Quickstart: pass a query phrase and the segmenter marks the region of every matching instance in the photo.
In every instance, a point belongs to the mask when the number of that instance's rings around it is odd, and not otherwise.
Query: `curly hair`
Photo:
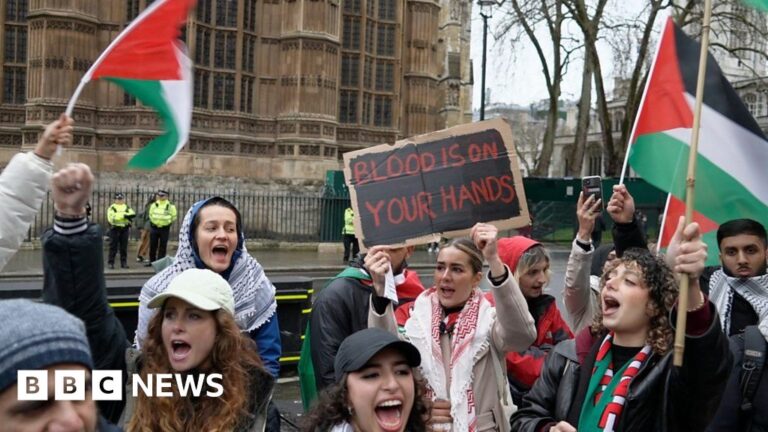
[[[197,369],[188,373],[221,373],[223,379],[221,383],[224,391],[220,397],[181,397],[174,386],[172,397],[154,398],[150,399],[140,392],[136,404],[136,409],[126,427],[126,431],[133,432],[205,430],[206,431],[229,431],[249,421],[251,414],[248,410],[254,396],[250,394],[251,373],[254,369],[262,366],[255,344],[249,337],[241,332],[232,315],[224,310],[219,310],[213,313],[217,328],[215,343],[209,355],[211,366],[207,371]],[[146,380],[148,375],[176,372],[171,368],[162,338],[163,309],[149,322],[147,339],[144,348],[143,368],[140,372],[142,379]]]
[[[621,264],[640,271],[645,286],[650,292],[646,313],[650,317],[649,330],[646,343],[650,345],[654,353],[664,356],[672,347],[674,336],[674,332],[669,319],[670,312],[675,304],[679,293],[679,287],[673,272],[667,265],[660,256],[654,254],[645,249],[633,248],[624,252],[622,257],[614,261],[601,277],[600,282],[601,293],[610,273]],[[602,325],[602,308],[597,308],[592,326],[592,333],[601,337],[609,331]]]
[[[307,414],[301,424],[301,432],[324,432],[332,429],[335,425],[345,422],[351,422],[352,417],[349,410],[347,383],[348,374],[346,372],[339,382],[328,387],[321,393],[317,402]],[[415,389],[414,404],[404,430],[408,432],[426,432],[429,418],[430,407],[425,397],[426,391],[426,383],[412,374]]]

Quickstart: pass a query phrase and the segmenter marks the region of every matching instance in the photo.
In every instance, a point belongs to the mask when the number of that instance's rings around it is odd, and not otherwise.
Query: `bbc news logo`
[[[131,397],[138,397],[140,393],[147,397],[173,397],[175,388],[181,397],[193,396],[220,397],[223,393],[223,374],[172,374],[150,374],[143,378],[138,374],[132,375]],[[123,399],[123,372],[119,370],[92,370],[90,382],[91,399],[98,401],[114,401]],[[89,385],[84,370],[54,370],[54,400],[85,400],[86,391]],[[17,399],[30,401],[48,400],[49,379],[48,370],[19,370],[17,374]]]

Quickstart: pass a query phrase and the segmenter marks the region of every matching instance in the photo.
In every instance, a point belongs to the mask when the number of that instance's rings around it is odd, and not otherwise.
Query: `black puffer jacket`
[[[675,432],[704,431],[717,407],[729,373],[730,355],[728,349],[728,342],[723,333],[713,305],[709,304],[713,318],[709,328],[703,335],[696,337],[686,336],[683,368],[675,368],[672,363],[673,355],[671,351],[662,357],[652,354],[633,380],[617,430],[623,432]],[[583,399],[577,400],[581,380],[589,380],[600,341],[596,340],[582,365],[577,356],[575,339],[560,343],[548,357],[540,377],[524,400],[524,406],[514,414],[511,421],[513,430],[523,432],[537,432],[545,424],[566,421],[577,427]]]
[[[342,341],[351,334],[368,327],[367,323],[370,297],[373,291],[369,283],[370,279],[364,280],[348,277],[337,277],[319,292],[313,302],[310,327],[311,331],[310,343],[317,388],[321,390],[335,382],[334,369],[334,358]],[[350,263],[350,267],[357,269],[363,269],[360,255]]]

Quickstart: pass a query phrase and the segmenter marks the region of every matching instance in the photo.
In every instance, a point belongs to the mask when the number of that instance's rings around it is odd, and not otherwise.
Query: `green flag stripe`
[[[761,222],[768,223],[768,207],[739,182],[717,165],[700,154],[697,159],[695,209],[716,222],[721,223],[733,219],[742,218],[746,215],[761,215]],[[682,142],[664,133],[641,135],[631,147],[629,163],[637,173],[651,184],[684,200],[689,146]]]
[[[743,0],[745,4],[749,5],[750,6],[764,11],[768,11],[768,0]]]
[[[127,168],[155,169],[165,164],[170,157],[174,155],[179,141],[179,133],[171,109],[168,105],[160,82],[152,80],[136,80],[117,78],[108,78],[108,80],[122,87],[125,91],[139,99],[143,104],[156,110],[162,122],[164,133],[151,141],[131,159]]]

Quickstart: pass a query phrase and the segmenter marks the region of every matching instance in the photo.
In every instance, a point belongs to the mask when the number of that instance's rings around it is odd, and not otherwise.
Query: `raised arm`
[[[613,188],[613,193],[608,203],[607,210],[614,222],[613,233],[615,249],[618,257],[622,256],[624,251],[630,248],[636,247],[641,248],[647,248],[647,240],[638,222],[634,217],[635,209],[635,205],[633,197],[629,193],[625,185],[615,185]]]
[[[497,243],[498,230],[495,226],[478,222],[470,232],[470,237],[483,255],[490,268],[487,278],[496,303],[496,318],[492,331],[492,341],[496,349],[504,352],[525,350],[535,341],[537,334],[534,320],[529,311],[524,296],[507,266],[503,264],[498,254]]]
[[[52,189],[56,213],[53,227],[45,232],[42,237],[44,277],[43,298],[45,302],[59,306],[81,319],[85,325],[95,369],[125,370],[125,350],[128,344],[124,330],[108,303],[103,268],[103,232],[98,225],[88,223],[85,214],[85,203],[90,196],[93,177],[85,164],[73,164],[53,175]],[[103,415],[113,422],[117,421],[122,410],[122,401],[111,402],[103,401],[98,404]]]
[[[57,145],[69,145],[72,138],[72,120],[63,114],[60,119],[48,125],[33,151],[16,155],[11,160],[0,176],[0,245],[0,269],[1,271],[18,249],[26,234],[28,229],[39,209],[48,189],[53,166],[50,160],[56,150]]]
[[[591,323],[594,306],[593,294],[590,285],[590,272],[593,256],[594,248],[591,241],[591,235],[595,225],[596,218],[600,216],[601,206],[600,200],[594,202],[594,196],[590,195],[585,201],[582,193],[580,193],[576,211],[579,227],[576,237],[573,242],[571,252],[567,263],[563,291],[563,299],[567,313],[568,324],[573,331],[577,332]]]

